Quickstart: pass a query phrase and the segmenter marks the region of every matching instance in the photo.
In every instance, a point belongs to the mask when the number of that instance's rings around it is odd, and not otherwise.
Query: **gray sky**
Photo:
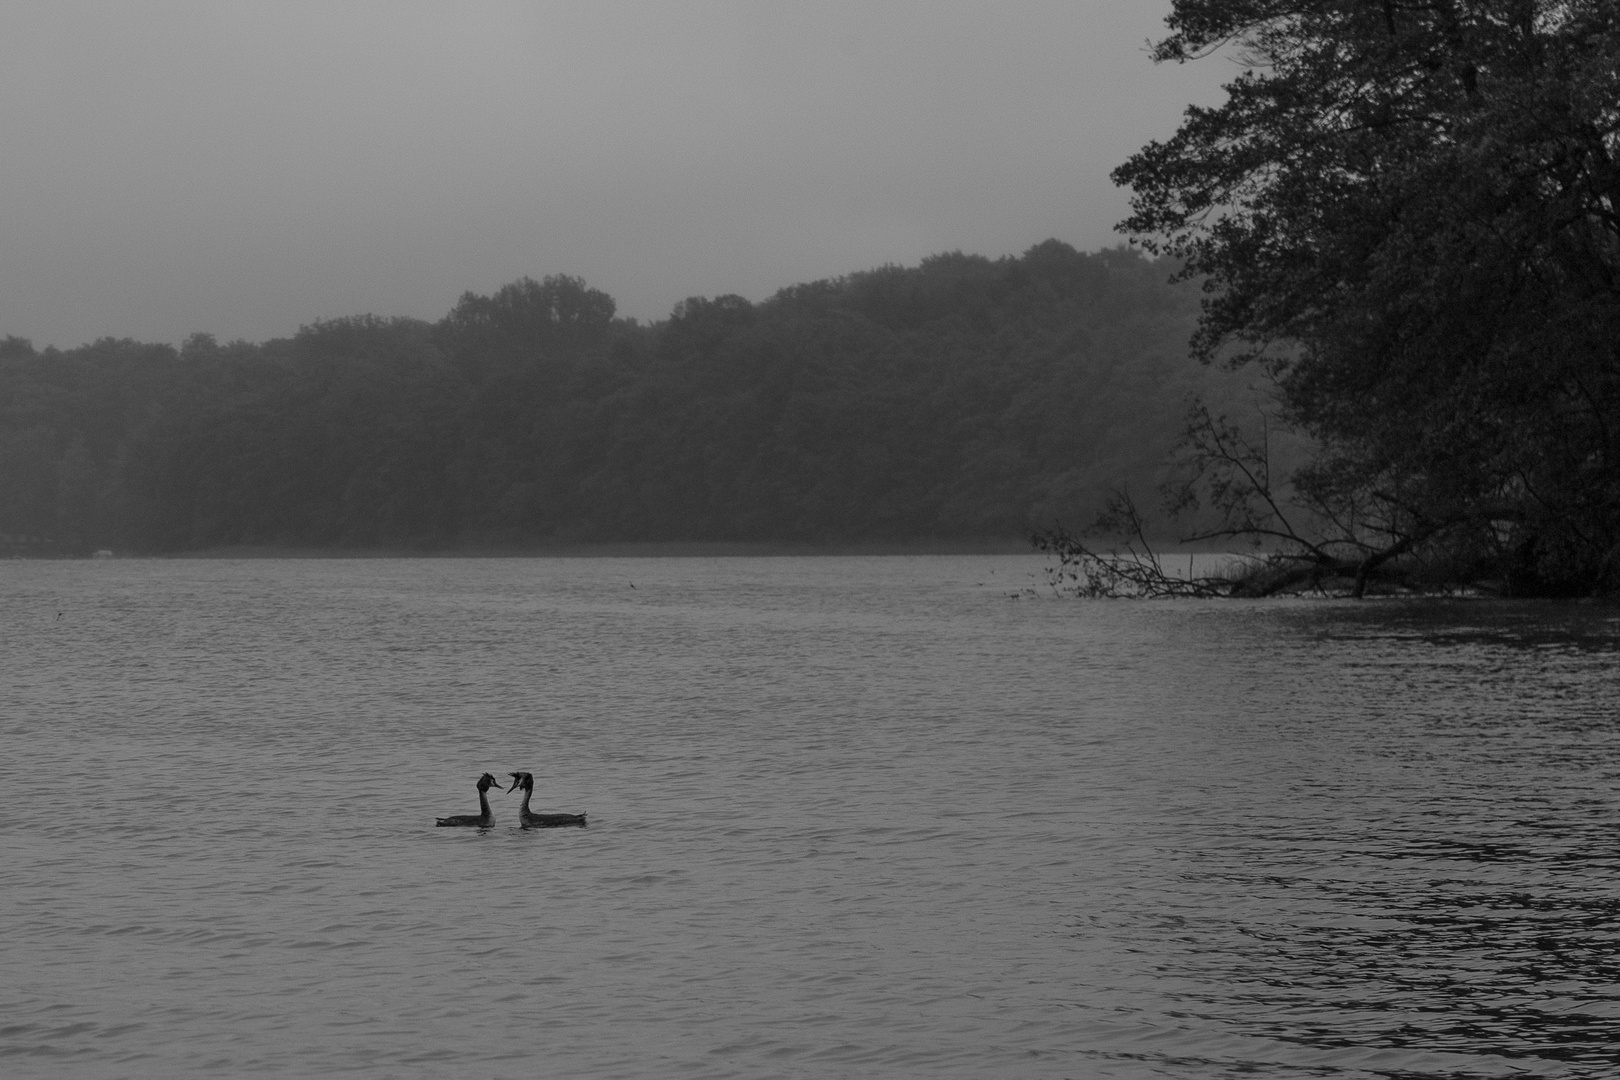
[[[1112,227],[1128,204],[1107,173],[1146,140],[1169,135],[1188,101],[1214,102],[1232,69],[1219,60],[1158,68],[1145,57],[1145,40],[1160,36],[1169,0],[875,0],[774,3],[591,0],[577,3],[248,2],[119,4],[10,0],[0,7],[0,331],[67,348],[104,335],[177,343],[194,330],[256,341],[290,334],[313,319],[363,313],[440,318],[466,289],[486,293],[521,275],[574,274],[616,297],[620,314],[659,320],[683,297],[734,292],[759,300],[782,286],[957,249],[999,257],[1054,236],[1087,250],[1120,242]]]

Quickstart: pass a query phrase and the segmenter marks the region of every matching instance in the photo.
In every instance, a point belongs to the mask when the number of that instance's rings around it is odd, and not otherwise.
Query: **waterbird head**
[[[514,772],[509,774],[512,778],[512,784],[507,788],[505,793],[510,793],[520,785],[524,774],[519,772]]]
[[[478,779],[477,788],[480,792],[486,792],[491,786],[498,787],[498,780],[492,775],[486,772]]]

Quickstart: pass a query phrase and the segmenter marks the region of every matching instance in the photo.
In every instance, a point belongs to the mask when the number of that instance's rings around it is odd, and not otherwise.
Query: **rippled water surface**
[[[1620,1072],[1620,618],[1604,607],[1466,602],[1088,602],[1039,595],[1039,561],[1014,557],[10,562],[0,565],[0,1075],[29,1076],[696,1077],[1609,1077]],[[589,829],[523,831],[503,794],[491,830],[434,828],[436,815],[473,812],[482,771],[535,773],[536,808],[589,812]]]

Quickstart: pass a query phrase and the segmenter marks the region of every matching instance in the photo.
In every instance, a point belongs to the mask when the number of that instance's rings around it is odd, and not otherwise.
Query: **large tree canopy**
[[[1352,564],[1442,554],[1456,576],[1498,577],[1516,592],[1611,592],[1620,586],[1620,124],[1620,2],[1595,0],[1177,0],[1155,58],[1177,62],[1217,54],[1241,65],[1221,107],[1189,109],[1177,134],[1148,145],[1115,172],[1133,190],[1133,215],[1122,225],[1151,248],[1184,258],[1187,275],[1205,278],[1207,294],[1194,349],[1202,358],[1261,363],[1275,376],[1284,417],[1317,441],[1319,455],[1294,481],[1312,512],[1310,531],[1272,504],[1260,460],[1213,417],[1195,441],[1233,530],[1290,535],[1306,558]],[[1222,486],[1244,466],[1261,482]]]

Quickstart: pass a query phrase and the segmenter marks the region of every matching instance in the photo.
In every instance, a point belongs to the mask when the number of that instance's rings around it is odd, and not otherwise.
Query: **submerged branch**
[[[1058,565],[1048,570],[1049,582],[1056,591],[1087,597],[1207,597],[1228,595],[1232,581],[1221,574],[1199,577],[1189,571],[1186,576],[1170,573],[1148,539],[1141,514],[1127,493],[1117,493],[1091,532],[1107,532],[1124,536],[1123,544],[1104,552],[1089,547],[1082,536],[1057,525],[1034,535],[1031,542],[1039,550],[1057,557]]]
[[[1277,544],[1281,549],[1250,555],[1206,555],[1211,572],[1200,575],[1192,573],[1194,555],[1190,556],[1186,575],[1169,571],[1149,541],[1142,516],[1128,495],[1120,492],[1111,502],[1109,511],[1085,534],[1076,534],[1059,525],[1036,534],[1031,541],[1038,550],[1057,557],[1057,565],[1048,569],[1049,584],[1059,593],[1092,598],[1260,598],[1290,593],[1362,597],[1371,592],[1455,592],[1455,581],[1440,585],[1425,581],[1400,561],[1447,526],[1441,523],[1394,537],[1382,547],[1340,538],[1313,542],[1290,531],[1252,527],[1208,531],[1186,539],[1210,540],[1220,538]],[[1104,549],[1088,543],[1088,536],[1113,536],[1113,545]],[[1332,547],[1349,547],[1349,555],[1333,554]]]

